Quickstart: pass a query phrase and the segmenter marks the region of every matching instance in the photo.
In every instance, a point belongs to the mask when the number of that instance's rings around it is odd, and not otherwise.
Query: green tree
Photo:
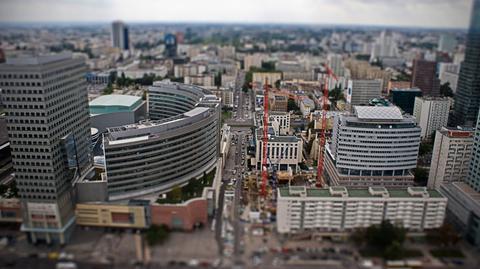
[[[426,186],[428,181],[428,170],[424,168],[418,167],[414,169],[414,180],[416,184],[422,186]]]
[[[215,75],[214,80],[214,85],[218,87],[220,87],[222,82],[222,74],[223,73],[219,72]]]
[[[182,200],[182,188],[179,186],[175,186],[171,191],[167,193],[167,199],[173,201],[177,202]]]
[[[275,88],[279,89],[281,85],[281,80],[277,80],[276,82],[275,80]]]
[[[445,83],[440,86],[440,91],[441,95],[448,97],[452,97],[454,96],[453,91],[450,86],[450,83],[448,82]]]
[[[287,107],[288,111],[296,111],[296,112],[300,111],[300,109],[296,103],[294,99],[289,98],[288,100]]]
[[[404,255],[405,250],[404,249],[400,243],[396,241],[393,241],[391,245],[387,246],[385,250],[383,255],[385,259],[390,260],[397,260],[401,259]]]
[[[449,246],[457,244],[460,240],[461,239],[460,235],[456,232],[452,225],[446,223],[441,226],[441,227],[427,231],[426,238],[429,243],[433,245],[436,245]]]
[[[160,244],[164,242],[168,239],[169,235],[169,229],[167,226],[163,225],[151,225],[149,229],[146,231],[145,236],[147,243],[151,246],[156,244]]]
[[[424,156],[432,152],[433,148],[433,144],[431,142],[423,141],[425,142],[421,142],[419,148],[419,156],[423,157]]]
[[[340,88],[342,87],[335,87],[334,89],[329,92],[329,98],[335,108],[337,104],[339,100],[345,100],[344,94],[342,89]]]
[[[366,236],[367,242],[369,246],[377,248],[384,249],[393,244],[393,242],[397,242],[401,244],[404,242],[406,233],[404,229],[400,227],[395,226],[387,220],[388,221],[384,221],[379,225],[373,225],[367,228],[366,232]]]

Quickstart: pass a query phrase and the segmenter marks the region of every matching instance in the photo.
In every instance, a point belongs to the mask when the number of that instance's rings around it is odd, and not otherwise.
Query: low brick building
[[[196,199],[191,199],[184,203],[178,204],[155,204],[151,205],[151,224],[156,225],[165,225],[172,229],[176,229],[188,231],[192,231],[196,225],[206,225],[208,221],[208,215],[207,210],[208,206],[207,199],[203,198],[194,198]]]

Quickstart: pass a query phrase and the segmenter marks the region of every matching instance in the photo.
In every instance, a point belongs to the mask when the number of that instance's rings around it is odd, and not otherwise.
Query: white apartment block
[[[200,86],[214,86],[214,75],[212,74],[208,74],[206,75],[199,75],[185,76],[184,79],[184,83],[187,84],[195,85]]]
[[[434,97],[416,97],[415,100],[413,115],[415,118],[418,125],[422,128],[421,135],[422,139],[430,139],[433,133],[438,130],[442,127],[447,126],[449,114],[450,104],[448,98]]]
[[[270,118],[271,119],[278,122],[279,124],[279,131],[280,135],[286,135],[289,133],[290,127],[290,113],[288,112],[272,111],[268,114]]]
[[[411,231],[422,231],[426,229],[439,228],[443,223],[448,199],[435,190],[429,190],[424,187],[414,187],[389,189],[384,187],[371,187],[360,189],[356,189],[339,186],[321,189],[317,188],[308,188],[304,186],[292,186],[278,189],[277,210],[277,229],[279,233],[319,232],[342,231],[350,231],[356,228],[364,228],[375,224],[379,224],[384,220],[389,220],[392,224],[400,225]]]
[[[276,165],[278,170],[287,170],[289,166],[295,171],[297,170],[298,164],[303,161],[302,152],[303,148],[303,144],[301,139],[295,136],[273,136],[269,136],[267,147],[267,166]],[[261,135],[257,137],[256,144],[256,168],[257,170],[261,168],[262,158],[263,143]]]
[[[443,184],[447,184],[455,182],[463,182],[468,175],[468,170],[472,155],[474,130],[471,128],[462,129],[456,128],[448,128],[442,127],[442,129],[436,132],[428,183],[427,187],[438,189]]]
[[[268,57],[264,54],[260,54],[256,53],[255,54],[247,55],[244,58],[244,70],[249,71],[251,67],[261,67],[263,60],[264,60]]]

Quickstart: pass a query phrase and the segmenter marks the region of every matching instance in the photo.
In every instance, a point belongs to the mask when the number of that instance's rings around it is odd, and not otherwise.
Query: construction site
[[[244,175],[242,194],[242,203],[249,208],[250,220],[256,223],[256,230],[271,230],[276,219],[277,193],[279,187],[294,186],[302,186],[320,188],[325,188],[328,184],[324,177],[325,144],[331,134],[332,120],[331,112],[336,110],[329,98],[330,89],[336,86],[337,78],[330,68],[325,63],[324,72],[320,74],[318,83],[286,82],[272,81],[273,77],[266,73],[261,76],[263,83],[255,82],[251,83],[252,91],[255,96],[255,125],[248,150],[249,155],[248,164],[251,170]],[[343,102],[340,107],[345,108]]]

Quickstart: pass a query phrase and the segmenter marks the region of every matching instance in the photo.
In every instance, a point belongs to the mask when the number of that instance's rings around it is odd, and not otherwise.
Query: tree
[[[219,73],[215,74],[214,81],[214,85],[218,87],[220,87],[222,83],[222,74],[221,72],[217,72]]]
[[[296,103],[294,99],[289,98],[288,100],[287,107],[288,111],[300,111],[300,109]]]
[[[147,230],[145,235],[147,243],[151,246],[156,244],[160,244],[164,242],[168,239],[169,235],[169,228],[165,225],[159,225],[161,226],[155,225],[151,225],[149,229]]]
[[[400,243],[396,241],[394,241],[393,243],[386,248],[383,255],[385,259],[390,260],[398,260],[402,258],[404,254],[403,255],[404,251],[405,251]]]
[[[445,83],[440,86],[440,91],[441,95],[448,97],[452,97],[454,96],[453,91],[450,86],[450,83],[448,82]]]
[[[279,80],[275,81],[275,85],[274,83],[275,87],[275,88],[279,89],[281,85],[281,80]]]
[[[426,238],[429,243],[433,245],[436,245],[449,246],[457,244],[461,238],[460,236],[455,230],[452,225],[446,223],[441,226],[441,227],[427,231]]]
[[[426,155],[432,152],[433,148],[433,147],[432,143],[428,142],[421,142],[419,148],[419,154],[421,157]]]
[[[428,181],[428,173],[427,169],[419,167],[416,167],[414,171],[414,180],[416,184],[422,186],[426,186]]]
[[[333,105],[336,106],[337,102],[341,100],[345,100],[344,94],[342,89],[340,88],[342,87],[336,87],[331,91],[329,93],[329,98]]]
[[[381,249],[385,249],[389,246],[393,244],[393,242],[398,242],[399,244],[403,244],[405,237],[406,233],[404,229],[400,227],[395,226],[387,220],[388,221],[384,221],[379,225],[373,225],[367,228],[366,232],[366,236],[367,242],[369,246]]]
[[[177,201],[181,201],[182,199],[182,188],[179,186],[175,186],[171,191],[167,193],[167,198],[168,200]]]

